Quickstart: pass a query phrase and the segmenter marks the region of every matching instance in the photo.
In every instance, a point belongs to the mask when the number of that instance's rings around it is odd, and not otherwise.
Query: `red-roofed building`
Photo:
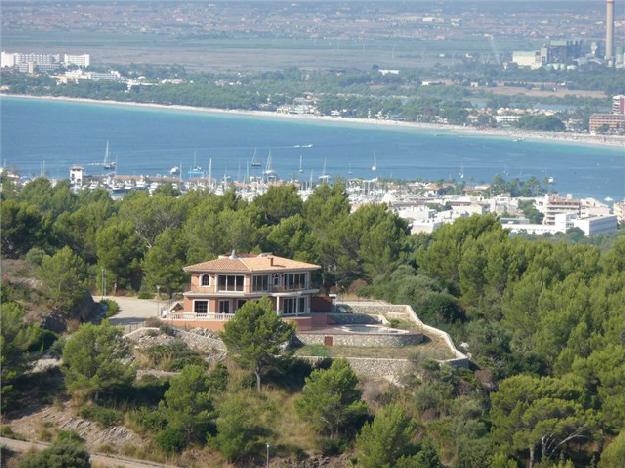
[[[165,319],[181,326],[190,326],[221,330],[225,321],[233,317],[236,311],[248,301],[269,297],[273,303],[277,314],[284,316],[295,321],[299,328],[307,328],[313,324],[312,316],[316,313],[332,312],[333,302],[331,297],[318,296],[319,289],[314,287],[311,280],[311,273],[319,269],[318,265],[293,260],[276,256],[268,253],[254,254],[237,254],[234,250],[230,256],[223,255],[213,260],[185,267],[184,271],[191,275],[190,289],[184,293],[183,309],[169,312]]]

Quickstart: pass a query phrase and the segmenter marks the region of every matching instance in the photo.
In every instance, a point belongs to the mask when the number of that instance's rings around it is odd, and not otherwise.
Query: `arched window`
[[[206,274],[205,274],[201,276],[201,285],[204,286],[209,286],[210,284],[210,275]]]

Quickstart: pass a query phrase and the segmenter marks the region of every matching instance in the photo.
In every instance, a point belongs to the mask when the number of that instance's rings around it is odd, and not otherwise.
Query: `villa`
[[[191,275],[190,289],[183,294],[184,300],[177,308],[168,312],[165,319],[178,326],[207,328],[214,330],[222,330],[225,321],[230,320],[238,310],[249,300],[255,300],[265,297],[269,297],[277,314],[295,323],[298,329],[309,329],[315,324],[325,323],[327,313],[333,310],[333,297],[319,295],[319,289],[314,287],[310,275],[321,266],[276,256],[270,253],[252,254],[244,254],[233,252],[229,255],[223,255],[213,260],[184,267],[184,271]]]

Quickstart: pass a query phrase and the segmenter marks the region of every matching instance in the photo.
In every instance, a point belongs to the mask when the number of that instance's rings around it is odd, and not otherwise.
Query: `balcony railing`
[[[231,313],[213,313],[209,312],[205,313],[183,312],[174,312],[167,315],[166,319],[171,320],[194,320],[227,321],[234,317],[235,314]]]

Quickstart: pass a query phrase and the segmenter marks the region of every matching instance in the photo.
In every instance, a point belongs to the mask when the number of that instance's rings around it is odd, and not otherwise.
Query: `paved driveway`
[[[159,310],[161,306],[165,306],[166,302],[158,302],[154,300],[150,300],[138,299],[133,297],[113,296],[107,296],[104,298],[116,301],[120,307],[120,312],[109,319],[112,324],[121,326],[141,323],[148,318],[155,318],[159,316]],[[94,297],[94,301],[99,301],[101,297]]]

